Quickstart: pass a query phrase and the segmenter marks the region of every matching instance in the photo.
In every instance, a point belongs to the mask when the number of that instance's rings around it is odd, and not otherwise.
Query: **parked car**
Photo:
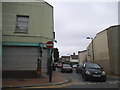
[[[71,67],[76,68],[77,66],[77,64],[75,64]]]
[[[72,67],[68,64],[63,64],[61,70],[61,72],[64,72],[62,73],[67,72],[71,72],[72,74],[73,70]]]
[[[94,63],[92,63],[88,62],[88,63],[83,64],[82,71],[82,75],[85,81],[86,80],[99,80],[105,82],[106,80],[106,74],[102,67],[98,64]]]
[[[82,68],[83,64],[78,64],[76,68],[76,73],[82,73]]]
[[[57,63],[57,68],[61,68],[62,66],[62,64],[61,63]]]

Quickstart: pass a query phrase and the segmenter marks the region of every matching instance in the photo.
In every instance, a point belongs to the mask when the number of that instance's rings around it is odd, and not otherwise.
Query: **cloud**
[[[118,3],[114,2],[102,2],[98,3],[92,2],[71,2],[73,3],[65,2],[56,2],[58,3],[54,3],[54,12],[55,24],[56,40],[59,42],[54,46],[58,47],[61,55],[69,54],[67,53],[72,54],[73,52],[77,52],[76,53],[80,50],[82,50],[86,49],[86,48],[90,42],[90,39],[89,41],[87,40],[86,39],[87,36],[95,37],[96,34],[101,31],[109,27],[109,26],[118,24]]]

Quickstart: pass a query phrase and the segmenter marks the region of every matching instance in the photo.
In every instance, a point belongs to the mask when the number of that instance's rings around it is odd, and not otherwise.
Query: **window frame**
[[[29,23],[29,15],[16,15],[16,21],[15,32],[13,33],[23,33],[28,34]],[[18,22],[28,23],[27,24],[27,29],[19,29],[18,26]],[[23,17],[28,19],[27,21],[19,21],[18,19],[19,17]],[[23,26],[23,28],[24,28],[24,27]]]

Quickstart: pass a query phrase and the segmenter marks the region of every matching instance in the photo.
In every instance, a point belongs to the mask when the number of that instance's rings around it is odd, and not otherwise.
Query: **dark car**
[[[82,75],[85,81],[86,80],[99,80],[105,82],[106,80],[106,74],[102,67],[98,64],[94,63],[92,63],[88,62],[88,63],[83,64],[82,71]]]
[[[76,68],[76,73],[82,73],[82,68],[83,64],[78,64]]]
[[[61,70],[61,72],[64,72],[62,73],[67,72],[71,72],[72,74],[73,70],[72,67],[68,64],[63,64]]]

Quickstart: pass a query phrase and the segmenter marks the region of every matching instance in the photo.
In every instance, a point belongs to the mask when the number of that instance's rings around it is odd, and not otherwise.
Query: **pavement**
[[[53,88],[54,87],[55,88],[59,86],[60,88],[60,84],[61,85],[71,82],[71,79],[62,73],[57,71],[54,71],[52,75],[52,82],[49,81],[49,76],[42,77],[36,78],[26,78],[28,79],[24,78],[26,79],[22,78],[3,78],[2,81],[2,89],[17,88],[30,88],[28,87],[32,88],[36,87],[43,88],[48,88],[46,87]]]
[[[120,82],[120,76],[118,76],[107,74],[107,77],[119,80]]]

